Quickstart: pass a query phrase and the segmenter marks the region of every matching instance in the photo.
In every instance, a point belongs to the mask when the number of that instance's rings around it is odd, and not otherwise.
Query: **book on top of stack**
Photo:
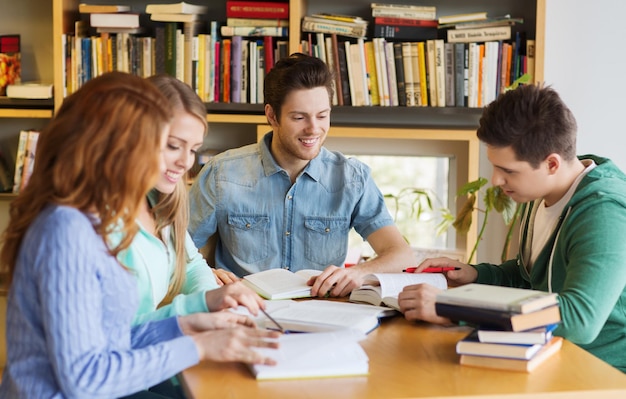
[[[158,4],[147,4],[145,10],[147,14],[150,14],[150,18],[152,21],[165,22],[195,22],[199,20],[201,15],[208,13],[208,7],[203,5],[198,5],[181,2],[180,3]]]
[[[445,29],[448,42],[459,43],[479,42],[499,40],[509,40],[512,36],[512,26],[523,23],[523,18],[514,18],[509,15],[494,17],[488,17],[487,12],[477,12],[473,13],[442,16],[439,19],[439,29]]]
[[[456,350],[459,355],[461,364],[475,366],[508,370],[530,372],[558,351],[562,344],[562,338],[551,335],[561,320],[557,294],[542,291],[473,283],[450,289],[439,294],[436,300],[436,312],[440,316],[449,318],[454,321],[466,323],[475,327],[471,333],[457,343]]]
[[[226,25],[221,26],[220,29],[222,36],[252,36],[250,37],[261,36],[288,37],[289,3],[270,1],[259,1],[255,2],[247,1],[234,1],[228,0],[226,3]]]
[[[398,4],[378,3],[371,3],[372,13],[374,20],[374,37],[389,39],[420,41],[429,40],[438,38],[438,22],[436,16],[436,6],[402,5]]]
[[[356,16],[324,13],[308,15],[303,17],[301,28],[303,32],[330,34],[355,38],[365,38],[367,34],[368,21],[360,17]]]

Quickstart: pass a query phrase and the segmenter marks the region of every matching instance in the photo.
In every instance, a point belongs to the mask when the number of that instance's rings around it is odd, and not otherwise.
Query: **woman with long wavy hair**
[[[172,115],[166,98],[147,80],[124,73],[110,73],[91,80],[66,99],[54,118],[40,136],[34,170],[28,185],[12,203],[0,259],[11,281],[7,312],[7,363],[0,387],[0,397],[22,398],[57,397],[118,397],[137,393],[204,359],[272,364],[273,360],[260,356],[251,346],[276,347],[267,338],[277,334],[253,328],[250,319],[226,312],[175,317],[131,327],[137,307],[136,281],[130,270],[117,261],[116,255],[128,246],[137,231],[136,219],[139,207],[164,166],[161,151],[169,131]],[[106,236],[116,229],[124,231],[124,238],[115,245],[109,243]]]

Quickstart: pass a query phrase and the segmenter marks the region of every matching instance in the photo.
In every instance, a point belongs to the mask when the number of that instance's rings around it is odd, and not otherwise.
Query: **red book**
[[[289,19],[289,3],[285,2],[252,1],[246,1],[226,0],[226,18],[246,18],[269,19]]]
[[[274,65],[274,38],[270,36],[265,36],[264,39],[265,64],[265,72],[267,75]]]
[[[221,53],[221,42],[216,40],[215,44],[214,59],[215,73],[214,82],[215,88],[214,93],[214,97],[213,102],[220,102],[221,96],[221,71],[220,73],[221,59],[220,57]]]
[[[221,71],[222,80],[221,78],[222,86],[221,84],[222,92],[222,103],[231,103],[230,91],[231,65],[231,39],[222,39],[222,52],[221,56],[222,60],[221,67]]]
[[[407,19],[403,18],[383,17],[375,17],[374,20],[375,24],[380,25],[387,25],[406,26],[429,27],[437,28],[438,24],[437,20],[429,20]]]

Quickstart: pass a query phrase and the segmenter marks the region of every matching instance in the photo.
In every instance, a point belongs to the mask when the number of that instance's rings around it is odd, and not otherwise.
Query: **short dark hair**
[[[573,160],[576,156],[576,146],[577,124],[573,114],[554,89],[540,85],[522,85],[501,95],[484,109],[477,132],[478,138],[488,145],[501,148],[511,146],[515,153],[518,160],[528,162],[535,168],[551,153],[558,153],[566,160]]]
[[[332,99],[333,93],[333,74],[325,63],[318,58],[300,53],[293,53],[293,54],[278,61],[266,76],[264,82],[264,104],[269,104],[272,108],[277,118],[280,118],[280,114],[281,108],[288,94],[295,90],[310,89],[321,87],[325,87],[329,95],[329,99]]]

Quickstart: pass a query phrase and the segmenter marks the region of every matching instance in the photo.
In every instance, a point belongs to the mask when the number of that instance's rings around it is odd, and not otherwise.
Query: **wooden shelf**
[[[54,100],[52,99],[39,100],[21,99],[14,99],[6,97],[0,97],[0,118],[51,118],[53,114],[54,104]]]
[[[385,107],[375,106],[367,107],[333,106],[332,111],[332,126],[379,127],[395,127],[433,129],[460,129],[464,130],[477,128],[482,109],[476,108],[441,107]],[[218,103],[207,103],[207,120],[211,122],[234,123],[251,123],[255,124],[266,123],[262,104],[240,104]]]

